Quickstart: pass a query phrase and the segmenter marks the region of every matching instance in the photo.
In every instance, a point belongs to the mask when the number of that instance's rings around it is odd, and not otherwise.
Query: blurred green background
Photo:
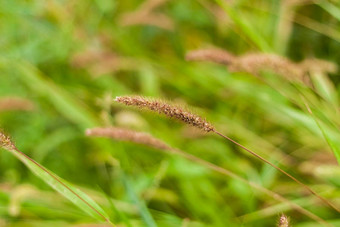
[[[59,0],[0,0],[0,127],[12,137],[19,149],[58,175],[84,191],[101,206],[117,226],[275,226],[279,214],[283,212],[290,216],[293,226],[319,226],[314,221],[235,179],[228,178],[177,156],[160,153],[154,149],[130,143],[100,138],[87,138],[84,133],[87,128],[102,126],[117,126],[147,132],[173,146],[234,172],[250,181],[276,192],[307,209],[335,226],[340,226],[340,215],[317,200],[297,184],[228,142],[212,134],[205,134],[173,120],[112,103],[115,96],[136,94],[166,99],[189,106],[213,123],[217,129],[267,158],[300,179],[339,207],[340,203],[340,170],[336,157],[340,157],[339,73],[310,72],[311,85],[289,80],[272,72],[263,72],[260,80],[248,73],[231,72],[225,66],[207,62],[187,62],[184,56],[191,50],[218,47],[237,55],[266,52],[284,56],[297,63],[307,58],[317,58],[340,64],[340,5],[337,1],[317,0],[296,1],[292,0],[231,0],[227,1],[191,0],[95,0],[91,1]],[[0,150],[0,226],[103,226],[52,189],[28,170],[24,165],[8,152]],[[308,113],[305,102],[312,108],[314,115]]]

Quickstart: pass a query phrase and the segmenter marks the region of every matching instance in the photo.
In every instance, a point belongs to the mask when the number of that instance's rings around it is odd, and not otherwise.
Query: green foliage
[[[334,1],[280,1],[214,1],[202,0],[164,1],[143,16],[130,14],[148,7],[144,2],[133,0],[120,1],[98,0],[94,1],[36,0],[0,0],[0,101],[5,97],[21,97],[33,104],[33,110],[2,110],[0,104],[0,128],[10,135],[20,150],[77,188],[81,188],[107,215],[111,222],[120,226],[274,226],[281,211],[288,215],[293,226],[315,226],[314,222],[288,205],[277,201],[236,180],[208,171],[205,167],[173,155],[162,154],[150,148],[131,143],[84,137],[85,128],[112,125],[148,132],[170,145],[234,172],[250,181],[261,185],[304,207],[331,224],[340,224],[339,214],[317,201],[292,181],[233,145],[211,134],[204,134],[173,120],[113,104],[114,96],[137,94],[167,99],[192,106],[220,131],[263,156],[292,174],[339,207],[340,163],[339,72],[327,73],[316,70],[310,72],[306,83],[290,81],[274,72],[262,72],[256,77],[248,73],[232,72],[228,67],[206,62],[189,62],[184,59],[187,52],[212,46],[227,50],[236,55],[258,52],[270,52],[297,61],[315,57],[340,64],[340,31],[339,4]],[[0,225],[19,226],[67,226],[97,223],[95,219],[83,212],[86,206],[78,202],[76,207],[26,169],[21,162],[8,153],[0,151]],[[306,104],[310,107],[312,114],[307,111]]]
[[[88,196],[84,193],[56,175],[55,174],[31,159],[24,155],[19,151],[14,149],[10,149],[6,148],[6,150],[10,152],[22,162],[35,174],[54,189],[72,202],[81,209],[99,221],[109,221],[107,214]]]

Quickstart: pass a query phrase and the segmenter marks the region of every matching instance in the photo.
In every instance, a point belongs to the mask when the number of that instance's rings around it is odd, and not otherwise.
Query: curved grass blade
[[[245,36],[246,37],[250,40],[262,51],[266,52],[270,52],[272,48],[271,47],[267,42],[255,29],[249,22],[249,21],[242,17],[236,12],[234,8],[228,5],[225,1],[221,0],[215,0],[218,5],[223,9],[234,22],[236,25]]]
[[[96,219],[100,221],[104,221],[112,224],[109,220],[108,216],[102,208],[86,194],[75,187],[41,165],[34,160],[29,157],[18,149],[14,145],[7,136],[0,132],[0,146],[11,153],[28,167],[32,172],[55,190],[68,199],[78,207],[91,216]]]
[[[331,138],[328,132],[322,125],[316,117],[312,111],[310,107],[306,101],[304,100],[305,105],[307,109],[307,110],[314,120],[316,124],[322,133],[322,134],[335,156],[339,165],[340,165],[340,152],[339,143],[337,140],[333,140],[333,138]]]

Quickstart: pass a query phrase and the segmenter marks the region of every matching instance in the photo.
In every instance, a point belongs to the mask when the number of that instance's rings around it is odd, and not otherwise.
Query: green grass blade
[[[78,207],[91,216],[96,219],[100,221],[105,221],[110,223],[108,216],[102,208],[86,194],[70,184],[52,172],[48,170],[40,164],[35,161],[22,152],[17,149],[11,148],[4,146],[3,148],[7,150],[27,166],[32,172],[55,190],[68,199]]]
[[[144,201],[140,199],[139,199],[134,190],[130,181],[129,177],[125,175],[125,174],[122,170],[122,179],[129,197],[137,206],[139,210],[141,216],[147,227],[157,227],[157,225],[149,211]]]
[[[75,99],[69,94],[65,91],[61,89],[51,81],[43,77],[42,73],[34,66],[26,62],[23,61],[18,64],[14,64],[14,66],[19,72],[22,79],[26,84],[37,92],[45,96],[50,99],[55,108],[71,121],[77,123],[83,130],[89,127],[93,127],[99,124],[99,122],[95,116],[83,105]]]
[[[317,6],[318,5],[326,11],[335,18],[340,21],[340,9],[331,3],[332,2],[326,1],[316,1]]]
[[[313,113],[309,106],[307,102],[305,100],[305,104],[309,113],[310,113],[315,122],[322,133],[322,134],[327,142],[329,146],[333,152],[338,162],[339,165],[340,163],[340,147],[338,143],[332,139],[324,128],[320,123],[316,117]]]
[[[338,99],[336,91],[336,90],[332,82],[327,75],[320,73],[316,72],[311,74],[311,78],[312,78],[315,88],[320,95],[327,101],[337,107]]]
[[[272,49],[265,39],[253,28],[249,22],[240,16],[241,15],[236,12],[236,10],[231,7],[224,1],[220,0],[216,0],[217,4],[223,9],[239,28],[247,38],[253,42],[261,51],[268,52]]]

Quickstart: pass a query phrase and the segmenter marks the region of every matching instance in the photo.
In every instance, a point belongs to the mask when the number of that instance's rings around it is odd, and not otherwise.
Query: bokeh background
[[[115,96],[136,94],[165,99],[187,106],[213,123],[217,129],[270,160],[300,179],[333,203],[340,207],[340,170],[336,157],[340,157],[339,108],[339,73],[335,68],[340,62],[340,5],[337,1],[317,0],[241,0],[217,1],[201,0],[95,0],[91,1],[61,0],[0,0],[0,127],[12,137],[19,149],[44,166],[85,192],[102,207],[116,226],[275,226],[282,211],[290,217],[293,226],[319,226],[315,221],[304,215],[239,181],[210,171],[202,166],[171,154],[165,154],[144,146],[101,138],[88,138],[84,133],[87,128],[117,126],[149,133],[173,146],[227,169],[248,180],[280,194],[317,215],[331,224],[340,226],[340,215],[319,201],[294,182],[227,141],[211,133],[204,133],[171,119],[115,104],[113,100]],[[11,154],[1,149],[0,158],[0,226],[93,226],[106,225],[94,219],[51,188]],[[297,65],[305,59],[318,58],[332,66],[332,70],[322,71],[316,62],[306,74],[307,80],[293,80],[291,75],[280,75],[280,65],[257,73],[234,71],[227,65],[207,61],[187,61],[185,56],[193,50],[218,48],[240,57],[250,53],[270,53],[284,58]],[[306,103],[311,107],[313,114],[307,112]]]

